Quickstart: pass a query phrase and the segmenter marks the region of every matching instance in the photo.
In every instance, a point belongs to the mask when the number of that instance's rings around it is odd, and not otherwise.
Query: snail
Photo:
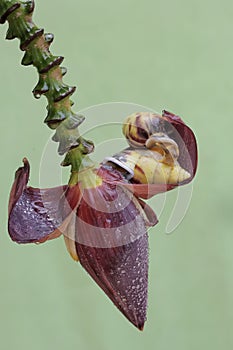
[[[123,133],[126,138],[129,145],[133,147],[133,148],[144,147],[144,146],[148,147],[148,142],[151,146],[150,138],[154,136],[159,135],[165,135],[167,138],[171,135],[174,129],[169,121],[166,120],[163,116],[156,113],[144,112],[134,113],[127,117],[123,124]]]
[[[173,125],[164,117],[155,113],[143,112],[141,113],[135,113],[127,117],[123,125],[123,132],[130,147],[116,154],[111,157],[107,157],[104,161],[112,164],[119,169],[125,172],[127,179],[136,184],[146,184],[150,185],[157,184],[166,184],[177,185],[191,178],[190,172],[179,164],[179,160],[180,152],[179,145],[177,141],[177,132]]]

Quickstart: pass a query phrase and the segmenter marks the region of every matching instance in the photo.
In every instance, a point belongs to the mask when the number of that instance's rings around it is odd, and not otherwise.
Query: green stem
[[[82,146],[71,149],[67,154],[62,164],[64,166],[70,166],[71,164],[71,175],[69,181],[69,185],[74,185],[78,183],[79,181],[79,173],[85,169],[92,168],[94,168],[94,164],[91,159],[86,155],[92,151],[87,148],[89,147],[84,147],[82,144]]]
[[[49,48],[53,40],[53,34],[44,34],[44,30],[37,27],[32,20],[32,16],[34,8],[34,0],[21,1],[9,0],[0,0],[0,24],[8,20],[9,26],[5,39],[11,40],[17,37],[20,41],[20,49],[25,52],[24,56],[21,63],[26,66],[31,65],[35,66],[39,75],[39,80],[33,91],[35,98],[40,98],[41,95],[45,95],[48,101],[47,108],[48,112],[44,122],[52,129],[56,129],[55,135],[53,136],[53,140],[59,143],[58,151],[61,155],[68,152],[66,159],[71,151],[72,155],[69,160],[76,166],[81,160],[85,153],[90,153],[93,149],[93,144],[80,137],[78,127],[83,121],[84,117],[73,112],[71,108],[73,104],[69,97],[75,92],[75,87],[71,87],[65,84],[62,79],[67,70],[59,65],[63,62],[63,56],[55,56],[51,54]],[[77,147],[77,152],[72,151]],[[78,159],[74,159],[74,154]]]

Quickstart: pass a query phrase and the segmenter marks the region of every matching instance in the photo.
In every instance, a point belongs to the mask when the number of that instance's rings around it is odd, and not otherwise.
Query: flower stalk
[[[52,139],[59,144],[57,152],[61,155],[67,153],[66,160],[61,164],[68,165],[67,159],[69,159],[72,168],[77,168],[77,164],[81,164],[84,155],[93,151],[93,143],[85,140],[79,136],[78,126],[84,121],[84,116],[74,113],[72,110],[73,103],[70,98],[77,88],[68,85],[63,82],[63,77],[66,73],[66,68],[60,66],[63,61],[64,57],[60,56],[54,56],[50,51],[50,46],[54,37],[52,33],[44,33],[44,30],[37,27],[32,18],[34,7],[34,0],[21,1],[9,0],[0,0],[0,24],[8,22],[9,26],[6,36],[7,41],[17,38],[20,40],[20,49],[25,52],[21,64],[26,66],[32,65],[37,69],[39,77],[38,83],[33,90],[33,94],[35,98],[40,98],[43,94],[47,99],[48,103],[47,110],[47,115],[44,121],[50,129],[56,129],[55,134]]]

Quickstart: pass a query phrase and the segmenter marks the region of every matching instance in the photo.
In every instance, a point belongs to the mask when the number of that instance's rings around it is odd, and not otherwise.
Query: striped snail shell
[[[163,134],[169,137],[173,130],[173,128],[170,123],[166,122],[168,121],[160,115],[156,113],[146,112],[141,112],[139,113],[135,113],[128,116],[124,122],[123,127],[123,132],[130,146],[138,148],[138,147],[142,147],[147,146],[146,144],[148,140],[152,135],[157,134]]]
[[[132,182],[139,184],[171,184],[176,185],[190,178],[190,174],[184,169],[179,165],[178,161],[173,159],[171,163],[164,161],[164,155],[157,151],[139,148],[137,149],[130,148],[124,150],[117,154],[112,157],[106,158],[106,161],[110,162],[123,169],[130,175]]]
[[[160,115],[155,113],[145,112],[135,113],[127,117],[124,123],[123,128],[123,132],[129,144],[132,148],[146,148],[160,153],[163,157],[163,162],[168,164],[172,164],[179,156],[179,148],[175,140],[170,137],[174,129],[172,125],[164,118]]]

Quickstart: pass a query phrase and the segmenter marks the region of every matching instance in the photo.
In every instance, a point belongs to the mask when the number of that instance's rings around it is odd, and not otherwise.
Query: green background
[[[188,350],[197,349],[233,349],[233,267],[232,196],[232,131],[233,51],[232,46],[233,24],[233,4],[231,0],[216,2],[209,0],[146,0],[142,1],[128,0],[88,0],[47,1],[37,0],[36,4],[35,23],[56,35],[51,51],[65,56],[65,65],[69,69],[64,81],[78,86],[78,91],[74,96],[76,111],[95,104],[115,101],[132,102],[160,111],[165,108],[181,115],[196,133],[200,152],[198,173],[194,183],[193,194],[189,209],[184,219],[172,235],[165,234],[166,225],[176,196],[175,192],[167,194],[166,207],[161,216],[159,225],[150,231],[150,274],[148,319],[143,334],[136,330],[118,311],[78,264],[72,261],[66,252],[62,238],[39,246],[19,246],[10,241],[7,232],[7,201],[15,169],[20,165],[22,157],[27,155],[32,165],[31,184],[35,186],[39,184],[40,161],[44,147],[52,132],[42,123],[45,116],[45,98],[35,101],[30,93],[38,80],[35,69],[20,66],[21,54],[17,40],[10,42],[3,41],[8,25],[0,26],[0,96],[1,110],[0,147],[1,156],[0,215],[1,228],[0,241],[0,349],[48,350],[53,349],[113,350],[126,349]],[[52,175],[49,171],[48,182],[53,185]]]

